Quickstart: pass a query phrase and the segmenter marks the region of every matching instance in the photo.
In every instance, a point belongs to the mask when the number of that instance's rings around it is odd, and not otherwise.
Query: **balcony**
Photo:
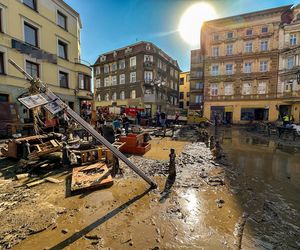
[[[30,45],[21,41],[15,40],[17,39],[12,39],[12,48],[15,49],[21,53],[29,55],[33,58],[46,61],[50,63],[57,64],[57,55],[49,53],[36,47]]]
[[[154,65],[154,63],[150,61],[147,61],[143,63],[144,67],[144,68],[148,69],[152,69]]]

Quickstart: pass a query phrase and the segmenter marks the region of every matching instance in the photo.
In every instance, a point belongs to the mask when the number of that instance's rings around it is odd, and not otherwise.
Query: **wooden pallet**
[[[71,187],[71,192],[81,191],[89,189],[96,189],[110,186],[113,184],[113,180],[110,174],[110,172],[106,164],[102,162],[97,163],[89,165],[73,168],[72,174]]]

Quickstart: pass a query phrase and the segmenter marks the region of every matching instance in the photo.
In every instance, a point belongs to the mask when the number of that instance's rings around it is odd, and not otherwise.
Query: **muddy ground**
[[[47,174],[61,180],[61,183],[44,183],[31,188],[25,188],[22,184],[31,180],[14,181],[15,162],[2,159],[0,163],[2,176],[0,183],[0,244],[3,249],[11,248],[16,249],[177,249],[264,249],[300,249],[299,208],[287,202],[270,187],[261,190],[261,180],[257,178],[250,179],[242,170],[232,165],[227,158],[219,162],[215,161],[210,152],[203,143],[189,142],[196,141],[194,129],[182,130],[180,137],[185,141],[175,141],[170,138],[155,138],[151,141],[152,149],[144,157],[128,156],[135,163],[158,183],[158,189],[148,190],[149,186],[121,163],[124,174],[115,179],[113,187],[71,196],[69,191],[70,179],[70,170],[58,168]],[[165,189],[167,176],[168,156],[170,148],[175,148],[177,155],[177,179],[168,193]]]

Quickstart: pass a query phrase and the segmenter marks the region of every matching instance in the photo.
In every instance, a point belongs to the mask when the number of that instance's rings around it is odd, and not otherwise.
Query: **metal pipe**
[[[71,117],[79,124],[89,133],[93,136],[92,137],[107,147],[114,155],[120,159],[142,178],[152,187],[150,188],[156,188],[157,184],[153,181],[141,170],[130,161],[129,162],[128,158],[117,149],[109,142],[102,136],[89,124],[84,120],[57,96],[49,89],[46,90],[44,94],[48,96],[51,100],[56,100],[56,102],[62,109],[66,110],[67,114]],[[11,59],[7,60],[18,70],[30,81],[34,80],[35,79],[31,76],[12,60]],[[46,85],[45,84],[41,82],[42,87],[46,87]]]

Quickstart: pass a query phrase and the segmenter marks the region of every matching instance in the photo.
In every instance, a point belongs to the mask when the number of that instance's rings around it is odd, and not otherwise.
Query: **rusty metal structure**
[[[41,81],[40,79],[31,77],[28,73],[13,61],[12,59],[7,60],[18,70],[24,75],[26,79],[30,82],[31,86],[30,88],[36,87],[38,88],[37,92],[41,94],[48,99],[50,105],[53,104],[59,107],[66,112],[66,114],[70,117],[77,123],[85,130],[96,140],[108,148],[113,154],[115,156],[121,160],[137,174],[149,184],[153,189],[157,187],[157,184],[152,180],[141,170],[134,164],[123,154],[102,136],[89,124],[83,119],[67,105],[56,95],[48,88],[46,84]]]

